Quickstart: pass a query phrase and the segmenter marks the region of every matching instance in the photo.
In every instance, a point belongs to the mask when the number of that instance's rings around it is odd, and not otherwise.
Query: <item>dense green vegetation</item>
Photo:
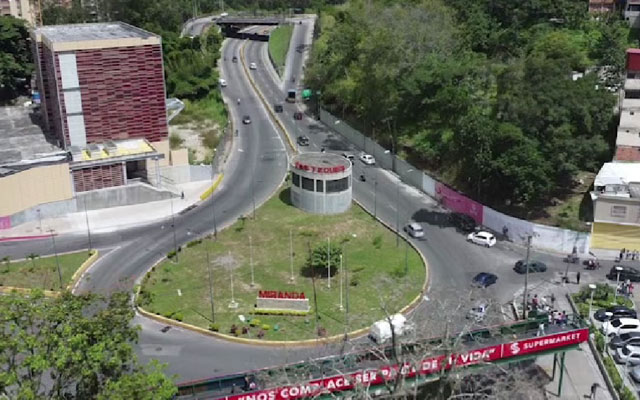
[[[0,258],[0,286],[6,286],[24,288],[35,288],[54,291],[60,290],[61,286],[66,287],[70,282],[73,275],[88,258],[89,256],[85,250],[80,252],[63,254],[58,256],[56,261],[56,256],[49,256],[41,258],[36,254],[33,253],[26,256],[25,260],[17,261],[13,261],[8,257]],[[58,262],[60,266],[60,275],[58,275]]]
[[[580,0],[514,2],[509,0],[448,1],[432,0],[371,1],[353,0],[345,7],[321,14],[321,36],[314,46],[305,84],[322,93],[323,106],[353,122],[357,127],[411,161],[421,165],[478,200],[495,206],[518,205],[524,214],[546,204],[552,196],[561,196],[573,185],[579,170],[596,171],[603,161],[611,159],[611,128],[617,124],[613,110],[616,96],[606,87],[618,87],[622,78],[625,50],[630,44],[627,24],[613,15],[604,15],[597,20],[588,16],[585,2]],[[581,79],[572,80],[572,70],[585,73]]]
[[[28,297],[10,295],[0,296],[0,316],[4,328],[0,332],[0,366],[0,397],[15,399],[65,399],[132,400],[171,399],[177,390],[174,384],[162,373],[162,369],[155,361],[143,367],[138,362],[131,344],[138,339],[138,328],[130,324],[134,312],[130,306],[129,295],[125,293],[114,294],[110,299],[102,299],[92,295],[75,296],[66,291],[59,299],[45,299],[40,291],[35,291]]]
[[[21,94],[27,94],[26,88],[29,83],[33,69],[32,57],[28,40],[29,34],[25,22],[10,16],[0,16],[0,104],[4,104]]]

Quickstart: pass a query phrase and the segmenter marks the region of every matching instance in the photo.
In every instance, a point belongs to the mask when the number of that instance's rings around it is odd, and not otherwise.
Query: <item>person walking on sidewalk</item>
[[[590,398],[591,400],[595,400],[596,399],[596,395],[597,389],[601,386],[597,383],[593,383],[591,386]]]
[[[581,276],[579,270],[576,275],[576,282],[579,286],[580,282],[580,278]]]

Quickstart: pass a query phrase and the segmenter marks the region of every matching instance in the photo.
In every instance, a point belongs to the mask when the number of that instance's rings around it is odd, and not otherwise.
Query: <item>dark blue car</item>
[[[481,272],[474,277],[472,283],[475,287],[485,288],[497,282],[498,277],[494,274],[485,272]]]

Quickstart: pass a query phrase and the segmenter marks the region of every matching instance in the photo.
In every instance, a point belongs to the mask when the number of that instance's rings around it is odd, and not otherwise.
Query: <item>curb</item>
[[[0,242],[22,241],[33,240],[44,239],[49,238],[53,235],[33,235],[31,236],[18,236],[0,237]],[[57,232],[54,236],[58,235]]]
[[[91,251],[91,255],[76,271],[72,276],[69,284],[67,285],[66,290],[72,290],[77,283],[81,278],[86,271],[92,266],[99,256],[99,251],[95,249]]]
[[[221,182],[224,176],[224,173],[220,173],[212,185],[205,192],[200,195],[200,200],[203,201],[212,195]]]
[[[176,326],[198,333],[224,340],[242,344],[256,345],[270,347],[295,347],[314,346],[320,344],[328,344],[340,341],[345,340],[345,334],[340,334],[324,338],[311,339],[298,341],[279,341],[255,339],[243,338],[212,331],[193,325],[175,320],[159,315],[152,313],[135,304],[135,309],[143,316],[164,324]],[[419,294],[407,305],[397,312],[405,313],[413,309],[419,304],[423,294],[427,289],[429,278],[427,261],[423,254],[417,249],[413,243],[405,240],[420,256],[425,267],[425,281]],[[369,331],[370,326],[346,333],[349,340],[363,336]],[[166,259],[165,256],[152,265],[145,273],[142,277],[141,280],[156,266]],[[134,300],[134,305],[141,289],[141,285],[139,285],[135,293]],[[389,230],[396,232],[385,223],[376,218],[381,223]],[[368,213],[370,212],[357,201],[353,200],[357,205],[361,207]]]
[[[19,293],[25,295],[29,295],[32,291],[38,289],[24,288],[15,287],[7,286],[2,286],[0,289],[0,293],[6,294],[10,294]],[[42,290],[45,297],[56,298],[60,296],[60,292],[46,290]]]
[[[243,68],[245,74],[248,78],[250,83],[254,90],[258,95],[269,115],[278,127],[282,130],[293,153],[296,154],[297,150],[295,145],[292,140],[287,130],[281,122],[275,115],[275,114],[259,88],[257,86],[250,73],[247,69],[244,54],[244,48],[246,44],[246,40],[242,45],[240,52],[241,59]]]

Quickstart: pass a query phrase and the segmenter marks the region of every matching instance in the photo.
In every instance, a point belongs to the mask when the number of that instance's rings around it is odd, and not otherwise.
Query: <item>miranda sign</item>
[[[296,160],[295,164],[295,168],[297,169],[315,173],[335,173],[344,172],[347,168],[343,165],[336,166],[330,167],[319,167],[311,165],[304,164]]]
[[[305,299],[305,295],[304,292],[293,292],[271,291],[264,291],[260,290],[257,298],[285,299]]]
[[[256,312],[290,311],[301,312],[308,312],[310,309],[309,301],[305,296],[304,292],[271,291],[263,290],[259,290],[256,302]]]

